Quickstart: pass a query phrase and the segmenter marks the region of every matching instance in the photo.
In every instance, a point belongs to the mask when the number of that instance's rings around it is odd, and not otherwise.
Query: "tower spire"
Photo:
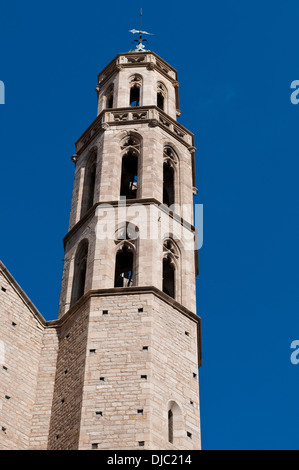
[[[142,35],[145,34],[149,35],[153,35],[153,34],[142,30],[142,7],[140,10],[140,26],[139,30],[133,29],[128,31],[134,34],[137,33],[139,34],[139,40],[135,40],[132,42],[137,42],[136,49],[136,51],[141,52],[142,52],[146,51],[143,42],[147,42],[147,39],[143,39]]]

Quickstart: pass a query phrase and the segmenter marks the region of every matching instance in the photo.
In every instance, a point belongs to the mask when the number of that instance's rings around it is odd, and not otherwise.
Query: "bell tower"
[[[176,121],[180,114],[177,71],[156,54],[139,47],[134,51],[118,54],[99,74],[96,89],[98,106],[96,118],[75,144],[76,152],[72,159],[75,165],[75,172],[69,229],[64,239],[65,256],[59,308],[60,333],[57,366],[48,445],[49,449],[190,450],[200,449],[200,426],[198,369],[201,363],[200,319],[196,313],[195,277],[197,273],[196,229],[193,224],[193,196],[196,192],[194,167],[195,151],[193,134]]]

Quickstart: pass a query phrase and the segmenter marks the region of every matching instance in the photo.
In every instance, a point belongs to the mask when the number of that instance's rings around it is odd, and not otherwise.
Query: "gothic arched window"
[[[114,91],[114,87],[112,83],[108,89],[105,96],[105,105],[106,109],[114,108],[113,107]]]
[[[160,82],[158,82],[157,85],[157,106],[164,111],[165,111],[165,107],[167,96],[167,90],[164,84]]]
[[[94,196],[95,185],[96,169],[96,163],[97,155],[94,151],[89,157],[86,164],[85,170],[84,181],[82,201],[81,212],[81,217],[93,206]]]
[[[173,443],[173,411],[170,409],[169,408],[168,415],[168,441],[171,443]]]
[[[120,188],[120,196],[129,199],[137,199],[138,179],[138,163],[140,152],[140,146],[139,142],[136,138],[129,136],[124,142],[121,147],[122,153],[121,183]]]
[[[171,206],[174,204],[175,200],[174,195],[175,197],[174,176],[174,169],[170,162],[166,160],[163,165],[163,204],[168,205],[166,206]]]
[[[130,96],[129,101],[130,107],[137,107],[141,105],[141,96],[142,78],[140,75],[136,74],[131,77],[130,78],[129,82],[130,90]]]
[[[178,443],[178,440],[181,436],[183,429],[183,419],[182,412],[180,407],[176,402],[171,400],[168,404],[168,442],[175,445]]]
[[[165,146],[163,154],[163,158],[164,162],[163,165],[163,203],[169,207],[175,204],[175,185],[176,167],[178,160],[176,154],[173,149],[169,146]]]
[[[116,232],[115,242],[117,246],[115,264],[115,268],[114,287],[131,287],[132,285],[136,285],[136,251],[137,239],[139,235],[139,230],[133,223],[123,222]]]
[[[88,240],[84,239],[80,243],[77,249],[76,255],[75,256],[73,281],[71,299],[71,306],[84,295],[85,288],[86,274],[87,267],[88,245]]]
[[[171,297],[175,299],[176,295],[177,286],[176,285],[177,277],[176,273],[178,266],[179,253],[177,247],[172,239],[166,239],[163,244],[163,255],[162,278],[162,289],[164,293]]]

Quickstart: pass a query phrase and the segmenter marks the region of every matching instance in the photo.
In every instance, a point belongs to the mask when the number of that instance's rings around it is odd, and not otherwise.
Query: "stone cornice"
[[[76,153],[78,157],[91,143],[98,134],[113,126],[121,126],[141,124],[147,123],[149,126],[156,127],[158,126],[180,142],[189,149],[194,149],[194,134],[187,129],[155,105],[151,105],[147,106],[106,109],[102,111],[75,143]]]
[[[124,202],[119,200],[105,201],[101,201],[94,204],[88,211],[69,231],[63,238],[64,248],[65,248],[68,241],[86,222],[90,217],[94,215],[98,206],[104,205],[108,205],[113,207],[117,207],[121,205],[125,205],[126,207],[137,204],[144,205],[149,205],[153,204],[157,206],[157,207],[182,225],[187,229],[191,231],[196,232],[195,226],[185,220],[179,215],[172,211],[168,209],[166,205],[154,198],[148,198],[146,199],[129,199]]]
[[[144,67],[149,68],[152,70],[156,70],[169,80],[177,87],[178,79],[177,81],[178,75],[177,70],[170,65],[163,59],[155,53],[151,51],[140,52],[130,51],[129,52],[117,54],[110,62],[98,75],[98,82],[102,87],[109,80],[114,73],[118,72],[122,69],[135,67]],[[133,59],[129,62],[124,62],[120,60],[123,57],[128,60]],[[148,61],[147,59],[151,57],[151,55],[154,59],[154,61]],[[173,76],[169,75],[169,71]],[[147,60],[142,60],[143,57]]]
[[[153,286],[142,286],[138,287],[120,288],[100,289],[94,290],[90,290],[81,297],[70,310],[57,320],[46,322],[46,326],[50,328],[59,328],[64,324],[88,301],[93,297],[101,297],[125,295],[148,294],[152,294],[174,308],[188,318],[197,324],[198,361],[199,368],[202,364],[201,329],[201,318],[195,313],[191,311],[157,288]]]

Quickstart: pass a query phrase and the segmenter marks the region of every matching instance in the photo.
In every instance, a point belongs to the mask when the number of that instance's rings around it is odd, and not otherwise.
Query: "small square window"
[[[89,350],[90,354],[95,354],[96,353],[96,349],[91,349]]]
[[[60,439],[59,438],[59,435],[56,435],[56,440]]]
[[[146,351],[148,350],[148,346],[143,346],[143,348],[142,349]]]
[[[1,429],[3,433],[7,434],[6,433],[6,428],[2,426],[2,429]]]
[[[105,378],[104,377],[100,377],[99,381],[100,380],[102,382],[106,381],[105,380]]]
[[[188,331],[185,331],[185,335],[188,336],[190,335]]]
[[[143,312],[143,308],[138,308],[138,312],[141,313]]]
[[[192,433],[191,432],[187,432],[187,437],[190,439],[192,439]]]
[[[15,327],[16,327],[16,323],[14,322],[12,322],[12,326]]]
[[[98,449],[98,443],[92,443],[92,449]]]
[[[3,365],[2,369],[5,371],[9,370],[8,369],[7,367]]]
[[[142,447],[145,445],[145,442],[143,441],[139,441],[138,444],[141,448]]]
[[[63,399],[61,399],[61,404],[64,404],[65,400]]]
[[[70,334],[68,334],[64,337],[67,339],[69,338]]]
[[[147,375],[141,375],[141,379],[143,380],[147,380]]]
[[[193,378],[196,378],[197,376],[197,374],[195,373],[193,373]]]
[[[138,409],[137,412],[138,415],[143,415],[143,409]]]
[[[6,401],[10,400],[11,397],[7,395],[5,395],[5,400],[8,400]]]
[[[190,400],[190,405],[193,406],[194,406],[194,402]]]
[[[102,417],[103,416],[103,412],[101,411],[96,411],[95,413],[97,417]]]
[[[103,310],[102,313],[104,315],[108,315],[108,310]]]
[[[4,292],[6,292],[6,287],[5,289],[2,285],[1,290]]]

